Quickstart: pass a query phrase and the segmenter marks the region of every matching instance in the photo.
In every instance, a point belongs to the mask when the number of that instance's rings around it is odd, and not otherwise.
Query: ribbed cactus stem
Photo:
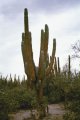
[[[25,40],[25,36],[24,35],[26,34],[22,33],[22,40],[21,45],[22,53],[24,64],[25,73],[27,74],[27,69],[26,65],[27,61],[26,54],[26,49]]]
[[[56,39],[53,39],[53,46],[52,57],[54,59],[56,51]]]
[[[47,52],[46,64],[46,69],[48,67],[49,63],[49,54]]]
[[[48,44],[49,32],[48,25],[46,23],[45,27],[45,31],[43,30],[41,30],[41,42],[40,55],[42,50],[44,53],[44,58],[46,64],[47,56],[48,52],[47,54],[48,50]]]
[[[40,51],[39,63],[38,74],[38,79],[41,80],[42,78],[42,63],[43,65],[42,60],[43,58],[42,57],[43,55],[41,54],[44,54],[44,30],[42,28],[41,33],[41,38]]]
[[[24,10],[24,31],[25,33],[29,32],[29,28],[28,21],[28,11],[26,7]]]
[[[60,75],[60,64],[59,57],[57,58],[58,62],[58,72]]]
[[[40,47],[40,52],[43,51],[44,51],[44,30],[42,28],[41,33],[41,47],[40,45],[41,49]]]
[[[45,58],[46,60],[48,49],[48,45],[49,33],[49,29],[47,24],[45,24],[45,35],[44,33],[45,37],[44,40],[45,38],[44,43],[44,52]]]
[[[70,78],[71,72],[71,59],[69,54],[68,61],[68,78]]]
[[[57,75],[57,63],[56,58],[55,56],[55,61],[54,65],[55,75]]]
[[[22,33],[22,39],[21,46],[23,58],[24,62],[26,62],[24,54],[25,50],[24,52],[24,39],[25,41],[24,33]]]
[[[24,33],[22,33],[22,41],[21,46],[23,58],[24,64],[25,72],[29,80],[35,80],[35,67],[33,59],[32,43],[31,31],[30,33],[29,31],[28,18],[28,10],[26,9],[24,9]]]
[[[70,58],[70,54],[69,56],[69,73],[70,71],[71,65]]]
[[[53,39],[53,45],[52,56],[50,58],[50,62],[46,70],[46,74],[47,76],[50,72],[53,66],[55,57],[56,49],[56,39]]]

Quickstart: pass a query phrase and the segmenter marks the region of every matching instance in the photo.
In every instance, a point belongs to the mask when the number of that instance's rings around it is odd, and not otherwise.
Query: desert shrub
[[[7,97],[8,95],[7,99],[10,113],[11,111],[15,111],[21,109],[28,109],[32,107],[32,103],[36,102],[36,98],[34,90],[32,91],[25,89],[27,88],[19,87],[21,88],[17,87],[13,89],[12,89],[9,91],[7,91]]]
[[[66,104],[66,107],[68,111],[64,116],[64,120],[80,120],[80,78],[77,77],[77,79],[75,78],[73,79],[70,90],[67,95],[67,100],[68,100]]]
[[[65,100],[64,87],[64,79],[60,79],[62,78],[58,76],[59,77],[54,77],[56,76],[52,77],[48,78],[49,79],[45,81],[44,94],[48,99],[48,101],[50,104],[55,103],[61,102]]]
[[[8,106],[6,102],[6,96],[5,98],[6,95],[2,92],[0,90],[0,120],[8,120],[8,109],[7,108]]]

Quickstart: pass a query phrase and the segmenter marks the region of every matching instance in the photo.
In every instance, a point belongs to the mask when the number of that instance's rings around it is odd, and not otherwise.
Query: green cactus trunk
[[[57,60],[58,58],[58,74],[60,74],[60,61],[58,56]]]
[[[41,104],[40,103],[42,102],[43,96],[43,90],[45,79],[47,79],[47,78],[51,73],[52,70],[54,70],[54,62],[56,50],[56,39],[53,39],[53,44],[52,57],[51,55],[50,60],[49,62],[48,47],[49,31],[48,25],[46,23],[45,28],[45,30],[41,30],[41,43],[40,50],[39,65],[37,68],[34,63],[33,56],[32,43],[31,32],[29,31],[28,18],[28,11],[26,8],[24,11],[24,33],[22,33],[22,41],[21,45],[22,53],[24,64],[25,74],[27,75],[28,83],[28,87],[32,89],[35,88],[36,90],[37,95],[38,97],[38,101],[41,112],[40,117],[42,114],[43,113],[44,113],[43,116],[45,115],[45,107],[42,108]],[[37,90],[37,86],[38,84],[38,88]]]
[[[68,78],[70,81],[71,73],[71,59],[69,54],[68,61]]]

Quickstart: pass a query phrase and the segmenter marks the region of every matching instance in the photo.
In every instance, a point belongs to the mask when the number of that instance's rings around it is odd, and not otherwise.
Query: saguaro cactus
[[[57,58],[58,60],[57,59],[58,62],[58,72],[60,75],[60,64],[59,57]]]
[[[71,59],[69,54],[68,61],[68,79],[70,79],[71,75]]]
[[[54,67],[55,71],[55,75],[57,75],[58,71],[57,70],[57,61],[55,56],[55,62]]]
[[[21,42],[22,53],[24,64],[25,72],[27,76],[29,82],[30,87],[32,86],[36,86],[33,84],[39,83],[39,89],[38,94],[39,98],[42,98],[43,96],[43,92],[44,78],[45,80],[47,76],[50,75],[51,71],[52,71],[55,57],[56,49],[56,39],[53,39],[53,44],[52,57],[51,55],[50,60],[49,62],[48,47],[49,31],[48,25],[46,23],[45,28],[45,30],[41,30],[41,43],[40,50],[39,65],[38,67],[35,66],[33,58],[32,43],[31,32],[29,31],[28,16],[28,10],[26,9],[24,9],[24,33],[22,33],[22,44]],[[37,71],[36,69],[37,67]]]
[[[28,12],[26,8],[24,11],[24,33],[22,33],[22,45],[21,43],[22,48],[22,52],[24,63],[25,72],[27,76],[27,77],[31,84],[32,79],[33,80],[35,80],[35,67],[33,59],[32,43],[31,32],[29,31],[28,18]]]

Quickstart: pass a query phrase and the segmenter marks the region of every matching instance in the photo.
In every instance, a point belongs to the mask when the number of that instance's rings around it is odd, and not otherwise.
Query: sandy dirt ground
[[[48,105],[49,109],[49,112],[50,114],[55,116],[56,115],[63,115],[65,113],[64,106],[61,104],[51,104],[53,105]],[[25,118],[29,118],[30,116],[30,111],[28,110],[22,110],[14,114],[9,115],[11,116],[11,120],[23,120]]]

